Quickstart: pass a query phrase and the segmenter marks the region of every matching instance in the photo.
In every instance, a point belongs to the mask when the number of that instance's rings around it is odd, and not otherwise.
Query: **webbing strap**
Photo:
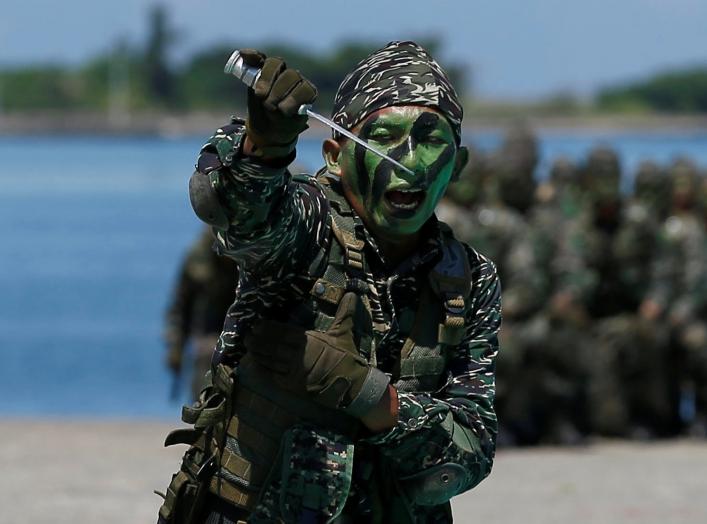
[[[182,411],[182,420],[186,423],[193,424],[195,429],[203,429],[209,426],[217,423],[223,421],[226,411],[226,400],[222,394],[218,393],[214,393],[204,402],[197,402],[191,406],[183,406]]]
[[[451,346],[461,343],[465,332],[465,301],[471,290],[471,268],[463,245],[449,233],[442,244],[443,256],[430,273],[429,280],[433,290],[442,302],[444,318],[443,322],[438,325],[438,339],[440,344]]]
[[[438,343],[438,303],[429,283],[425,283],[421,293],[418,307],[415,313],[412,330],[402,347],[396,374],[399,380],[408,380],[412,378],[418,379],[424,376],[438,376],[443,372],[446,364],[444,356]]]
[[[209,484],[209,490],[214,494],[229,501],[232,504],[250,511],[254,508],[260,494],[256,491],[250,491],[243,487],[236,485],[221,477],[213,477]]]
[[[239,477],[249,484],[260,484],[264,479],[266,475],[263,468],[259,468],[253,469],[251,462],[242,457],[241,456],[226,449],[221,460],[221,466],[233,474]],[[257,474],[259,470],[261,474]]]
[[[444,302],[445,316],[444,321],[439,326],[439,330],[438,339],[441,344],[450,345],[456,345],[462,342],[465,331],[465,322],[464,313],[465,303],[464,298],[460,295],[449,295]]]
[[[422,356],[415,358],[406,359],[401,362],[400,375],[401,378],[409,377],[436,376],[442,374],[446,367],[446,363],[445,358],[440,355],[432,355],[428,356]]]
[[[353,274],[357,274],[364,271],[364,263],[363,250],[365,245],[364,241],[355,237],[353,218],[345,217],[334,211],[332,213],[332,231],[335,237],[344,250],[344,263],[347,269],[351,269]]]

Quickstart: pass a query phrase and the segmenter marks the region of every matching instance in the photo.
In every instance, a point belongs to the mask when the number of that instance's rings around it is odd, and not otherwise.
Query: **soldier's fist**
[[[250,49],[239,50],[244,63],[251,67],[259,68],[261,72],[258,79],[248,93],[248,117],[246,126],[247,136],[255,147],[253,152],[256,156],[271,157],[287,156],[294,148],[294,144],[298,135],[307,128],[307,117],[298,114],[299,107],[304,104],[311,104],[316,100],[317,92],[315,86],[298,71],[287,67],[286,63],[280,58],[267,57],[258,51]]]

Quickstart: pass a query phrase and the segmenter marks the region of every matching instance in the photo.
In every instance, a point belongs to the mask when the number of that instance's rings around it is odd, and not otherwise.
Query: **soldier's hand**
[[[307,117],[297,114],[300,105],[313,103],[317,96],[317,88],[296,70],[287,67],[286,63],[280,58],[267,58],[264,54],[252,49],[239,50],[245,64],[262,69],[258,80],[248,92],[248,117],[246,125],[246,135],[254,147],[250,154],[267,158],[285,157],[294,149],[294,144],[299,134],[307,128]]]
[[[388,389],[389,378],[382,372],[368,363],[359,353],[354,334],[354,327],[370,326],[370,321],[360,299],[355,293],[349,292],[342,298],[332,326],[325,332],[310,330],[306,331],[289,325],[267,320],[260,323],[245,340],[246,347],[257,363],[271,371],[276,382],[283,388],[299,393],[305,393],[321,404],[344,411],[359,418],[367,414],[377,405]]]

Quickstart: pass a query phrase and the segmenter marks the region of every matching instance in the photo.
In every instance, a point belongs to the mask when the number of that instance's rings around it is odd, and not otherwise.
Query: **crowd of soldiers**
[[[537,185],[535,176],[538,159],[537,141],[527,128],[519,127],[510,132],[498,150],[486,155],[477,152],[460,181],[448,190],[448,198],[438,210],[439,218],[450,224],[458,237],[488,256],[497,264],[503,287],[503,321],[497,373],[497,411],[502,428],[499,433],[500,444],[579,444],[589,436],[647,439],[688,433],[704,436],[707,411],[707,177],[690,160],[678,159],[666,167],[646,161],[636,170],[632,192],[627,196],[620,191],[622,174],[617,153],[607,146],[596,146],[578,163],[562,158],[554,160],[547,180]]]
[[[501,426],[500,445],[580,444],[590,435],[645,439],[683,434],[706,436],[707,419],[707,178],[691,160],[677,159],[667,167],[644,161],[637,170],[631,195],[622,195],[620,162],[617,153],[605,146],[594,147],[580,163],[561,158],[555,160],[545,181],[537,183],[538,144],[529,129],[520,126],[510,131],[498,150],[485,154],[472,148],[471,162],[437,209],[437,216],[452,227],[456,236],[496,262],[503,287],[503,321],[498,361],[496,408]],[[179,371],[188,338],[194,336],[197,359],[194,388],[196,393],[226,311],[234,295],[236,266],[212,253],[210,235],[206,231],[187,256],[167,319],[168,366]]]

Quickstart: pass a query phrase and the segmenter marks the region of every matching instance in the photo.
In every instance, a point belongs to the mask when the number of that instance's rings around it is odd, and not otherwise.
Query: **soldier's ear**
[[[469,153],[468,148],[464,146],[460,146],[456,153],[454,170],[451,179],[452,183],[453,182],[457,181],[468,162],[469,158]]]
[[[341,147],[339,143],[332,139],[326,139],[323,143],[322,152],[328,172],[341,177],[341,167],[339,163],[340,159]]]

